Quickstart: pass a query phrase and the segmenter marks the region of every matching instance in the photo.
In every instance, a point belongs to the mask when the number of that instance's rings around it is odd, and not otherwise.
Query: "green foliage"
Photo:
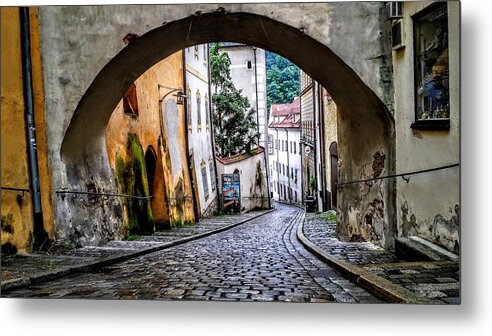
[[[311,190],[312,191],[314,192],[316,190],[317,186],[317,182],[315,177],[311,177],[311,178],[309,182],[309,186]]]
[[[297,97],[298,97],[300,88],[299,79],[300,72],[298,67],[288,60],[276,54],[266,51],[267,85],[267,106],[269,111],[271,104],[290,103]]]
[[[127,140],[127,148],[129,161],[125,162],[120,156],[116,156],[115,173],[117,180],[118,186],[122,193],[135,196],[145,197],[150,195],[147,179],[147,174],[146,170],[144,153],[138,137],[135,133],[129,133]],[[126,207],[128,218],[128,233],[132,235],[140,233],[147,234],[153,232],[153,221],[150,200],[146,200],[131,198],[125,198]]]
[[[230,59],[227,53],[219,53],[219,44],[215,42],[210,49],[210,60],[211,82],[215,88],[215,92],[212,96],[213,113],[212,118],[217,153],[222,157],[226,157],[245,152],[255,144],[259,136],[256,127],[255,117],[256,113],[250,106],[248,99],[242,96],[242,90],[238,90],[234,85],[231,79],[230,72]]]
[[[329,212],[324,212],[322,215],[326,220],[331,221],[337,221],[337,216],[336,212],[332,211],[327,211]]]
[[[139,235],[131,234],[133,235],[130,235],[124,238],[126,239],[123,240],[130,241],[134,241],[139,240],[141,236]]]

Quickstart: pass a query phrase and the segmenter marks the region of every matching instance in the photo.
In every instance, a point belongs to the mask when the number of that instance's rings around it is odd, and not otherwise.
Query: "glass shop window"
[[[449,104],[449,66],[448,43],[448,27],[447,4],[445,3],[436,6],[432,6],[429,10],[414,16],[415,69],[416,103],[416,122],[411,126],[417,128],[449,128],[449,119],[450,115]]]

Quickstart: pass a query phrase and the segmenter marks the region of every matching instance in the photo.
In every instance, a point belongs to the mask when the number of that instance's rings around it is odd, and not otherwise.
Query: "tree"
[[[256,111],[251,108],[247,98],[241,95],[242,91],[237,89],[233,83],[230,74],[230,59],[227,53],[219,53],[219,43],[214,43],[210,50],[210,64],[211,82],[215,91],[212,96],[213,115],[212,119],[216,149],[217,153],[222,157],[226,157],[245,152],[249,150],[257,141],[259,134],[257,131],[255,119]]]
[[[299,68],[294,64],[288,60],[278,55],[271,52],[266,52],[267,82],[267,108],[270,109],[271,104],[291,103],[295,97],[299,96]]]

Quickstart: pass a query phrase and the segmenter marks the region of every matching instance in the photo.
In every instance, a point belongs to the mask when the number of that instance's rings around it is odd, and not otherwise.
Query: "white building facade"
[[[257,111],[256,121],[258,126],[258,131],[260,135],[259,140],[259,146],[265,147],[267,134],[267,119],[266,76],[266,61],[265,50],[252,46],[236,43],[221,43],[220,52],[227,52],[231,61],[230,67],[232,80],[236,88],[242,90],[242,95],[248,98],[251,107]]]
[[[211,102],[211,98],[209,80],[209,53],[207,44],[203,44],[190,47],[184,50],[185,65],[186,105],[188,136],[188,142],[190,162],[193,166],[191,170],[193,175],[192,178],[195,197],[197,201],[198,217],[209,217],[217,206],[217,179],[213,146],[212,133]]]
[[[296,98],[291,104],[272,104],[270,111],[270,123],[268,129],[268,156],[270,180],[270,191],[273,199],[279,201],[291,203],[302,203],[302,181],[301,158],[300,133],[300,99]]]

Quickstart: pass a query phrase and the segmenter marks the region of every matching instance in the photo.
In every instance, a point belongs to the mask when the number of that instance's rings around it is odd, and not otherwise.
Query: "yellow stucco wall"
[[[30,189],[30,182],[26,138],[23,85],[22,80],[22,64],[20,38],[20,25],[19,8],[0,8],[1,16],[1,183],[2,187],[9,187]],[[35,115],[43,213],[45,229],[48,233],[50,238],[54,239],[53,224],[53,214],[51,204],[51,192],[49,172],[47,162],[44,103],[39,46],[39,28],[37,18],[37,8],[30,8],[31,26],[32,62]],[[9,243],[15,246],[20,253],[30,251],[33,226],[32,206],[31,193],[25,193],[23,197],[19,192],[2,190],[1,214],[2,218],[1,245]]]
[[[163,129],[164,141],[158,141],[161,134],[161,126],[160,113],[164,119],[166,113],[162,114],[162,105],[158,101],[170,90],[165,88],[158,89],[158,84],[172,88],[183,88],[183,56],[181,51],[161,61],[145,72],[135,83],[138,101],[139,114],[137,118],[126,115],[123,111],[123,100],[118,104],[110,119],[106,132],[107,149],[111,167],[115,169],[116,157],[127,158],[126,146],[129,133],[136,133],[142,146],[144,153],[151,145],[157,155],[157,165],[152,203],[153,219],[157,229],[180,222],[194,222],[193,201],[187,198],[180,214],[173,202],[166,201],[168,197],[177,197],[177,189],[179,184],[183,184],[183,194],[192,195],[189,174],[186,163],[186,132],[183,106],[178,106],[178,122],[175,126],[178,130],[179,153],[172,153],[170,146],[166,122],[163,118]],[[172,165],[180,161],[182,169],[173,175]],[[166,101],[170,99],[175,100],[174,93],[166,96]]]

